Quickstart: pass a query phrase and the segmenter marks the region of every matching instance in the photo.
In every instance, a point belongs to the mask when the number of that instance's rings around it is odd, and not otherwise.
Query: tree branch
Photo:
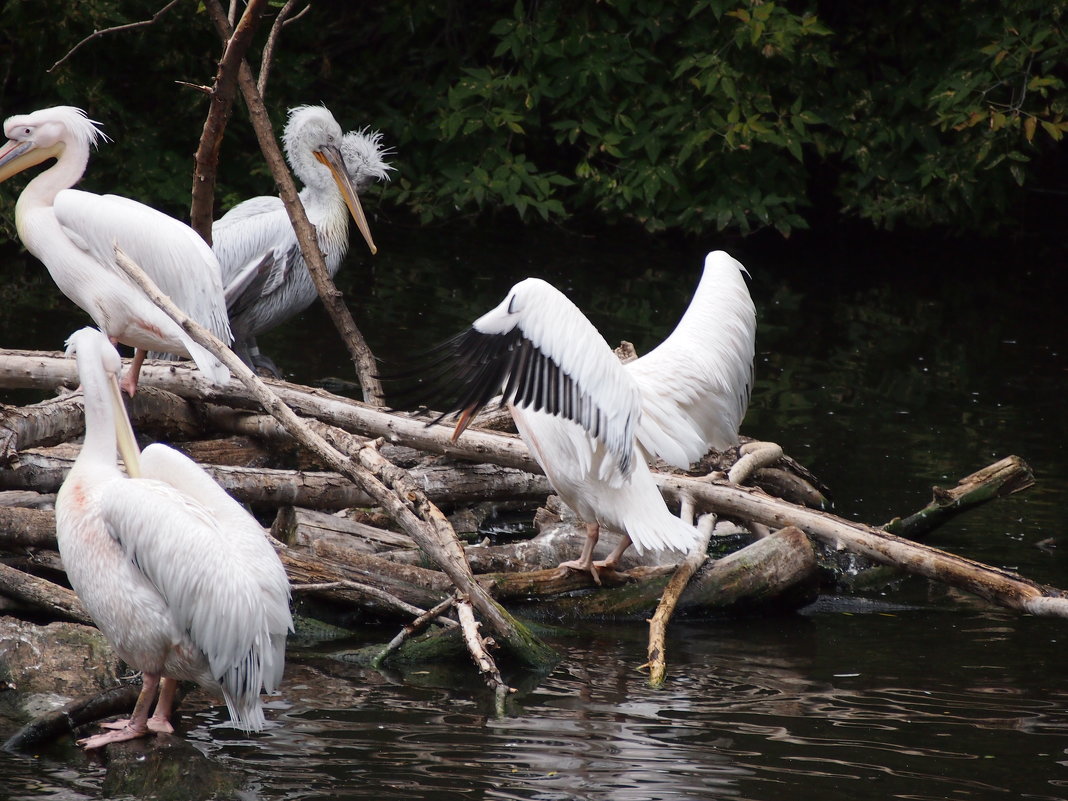
[[[278,13],[272,25],[262,54],[259,75],[257,82],[257,88],[261,97],[264,98],[269,73],[272,66],[275,48],[282,29],[287,23],[287,19],[298,0],[288,0]],[[294,21],[304,15],[311,8],[310,3],[288,22]]]
[[[131,30],[152,25],[165,13],[178,4],[181,0],[172,0],[153,15],[150,19],[111,27],[94,31],[91,35],[84,38],[73,47],[60,59],[53,64],[46,72],[50,73],[71,58],[82,46],[95,39],[113,33]]]
[[[239,70],[265,9],[266,0],[250,0],[233,34],[226,40],[224,51],[219,63],[211,95],[211,102],[195,157],[190,216],[190,225],[210,246],[212,239],[211,231],[214,214],[214,192],[222,140],[237,91]]]

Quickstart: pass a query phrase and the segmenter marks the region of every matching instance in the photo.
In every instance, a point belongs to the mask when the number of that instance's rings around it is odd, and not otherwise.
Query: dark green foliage
[[[572,216],[689,232],[803,229],[813,212],[839,212],[883,226],[940,224],[986,228],[1009,222],[1029,189],[1064,188],[1066,0],[889,4],[739,0],[625,0],[489,3],[458,0],[379,2],[320,2],[283,33],[266,99],[279,129],[289,105],[324,102],[347,129],[367,125],[384,131],[397,171],[379,206],[404,208],[423,223],[510,210],[525,220],[561,220]],[[194,0],[182,3],[151,26],[91,41],[50,75],[46,69],[93,29],[151,17],[163,0],[11,1],[0,14],[0,69],[5,115],[60,102],[83,106],[117,139],[97,156],[86,185],[120,191],[184,216],[188,207],[191,160],[207,106],[206,96],[174,81],[210,84],[220,49],[209,21]],[[219,178],[219,209],[273,188],[242,110],[237,111],[228,131]]]

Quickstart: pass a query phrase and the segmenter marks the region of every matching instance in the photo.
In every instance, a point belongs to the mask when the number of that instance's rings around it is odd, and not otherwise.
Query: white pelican
[[[561,498],[586,523],[587,540],[580,558],[560,566],[590,571],[596,580],[598,567],[612,568],[632,542],[639,554],[646,549],[689,550],[698,538],[697,530],[669,512],[636,442],[642,416],[642,393],[632,374],[622,365],[596,329],[569,299],[544,280],[529,278],[513,286],[502,303],[438,349],[437,372],[428,380],[453,379],[464,385],[449,412],[461,412],[453,437],[460,435],[474,415],[504,386],[503,395],[519,432]],[[593,563],[592,554],[602,525],[625,535],[621,545],[604,562]]]
[[[212,226],[213,247],[221,265],[236,352],[250,367],[262,367],[279,376],[273,362],[257,350],[256,335],[271,329],[307,308],[319,296],[300,251],[295,233],[280,197],[264,196],[244,201],[230,210]],[[305,186],[299,194],[310,222],[314,225],[330,276],[334,277],[348,249],[348,221],[350,213],[373,254],[377,251],[357,194],[375,180],[386,179],[389,167],[384,161],[380,134],[363,131],[344,134],[329,110],[321,106],[302,106],[291,109],[283,138],[286,156],[295,174]]]
[[[0,151],[0,181],[53,157],[55,164],[29,181],[16,203],[16,228],[26,249],[43,262],[60,290],[91,317],[96,325],[113,340],[136,348],[134,363],[121,385],[131,395],[135,392],[140,368],[148,349],[191,357],[212,382],[223,383],[230,377],[227,368],[149,300],[115,264],[114,247],[118,244],[182,310],[225,342],[231,341],[218,264],[208,245],[189,226],[136,201],[113,195],[98,195],[71,188],[84,174],[91,148],[103,134],[81,109],[59,106],[8,118],[3,125],[8,141]]]
[[[139,455],[116,381],[122,365],[116,350],[99,331],[86,327],[69,337],[67,354],[76,353],[84,396],[85,442],[56,499],[57,539],[69,581],[96,623],[121,658],[143,674],[143,687],[131,719],[110,725],[114,730],[79,741],[86,749],[143,736],[150,731],[173,732],[169,720],[178,680],[191,680],[224,696],[233,723],[243,730],[260,730],[265,724],[259,693],[262,685],[269,693],[279,685],[283,669],[286,632],[292,630],[287,576],[259,524],[194,462],[163,444],[152,444]],[[130,477],[124,476],[115,462],[117,445]],[[148,713],[159,689],[159,699],[151,719]]]

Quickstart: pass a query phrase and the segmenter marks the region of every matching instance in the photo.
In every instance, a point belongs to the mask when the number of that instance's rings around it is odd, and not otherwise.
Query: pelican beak
[[[117,375],[109,373],[107,377],[113,406],[118,449],[125,465],[128,476],[132,478],[139,478],[142,474],[140,463],[140,453],[119,386]]]
[[[326,146],[312,152],[316,159],[329,169],[357,226],[368,245],[372,254],[377,254],[377,248],[372,238],[367,220],[346,168],[344,160],[339,149],[332,146]]]
[[[463,410],[458,420],[450,441],[455,443],[461,435],[467,428],[473,419],[477,407],[471,406]]]
[[[38,148],[33,141],[21,141],[8,140],[0,151],[0,183],[15,175],[50,158],[59,158],[63,151],[64,146],[60,141],[46,148]]]

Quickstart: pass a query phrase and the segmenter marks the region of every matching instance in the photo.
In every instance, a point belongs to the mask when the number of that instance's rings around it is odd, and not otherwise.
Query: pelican
[[[271,329],[307,308],[319,296],[301,254],[294,229],[280,197],[264,196],[244,201],[229,211],[213,225],[213,247],[221,265],[230,318],[235,337],[235,351],[251,367],[261,367],[278,376],[279,372],[270,359],[259,352],[255,336]],[[291,168],[304,185],[299,197],[314,228],[330,275],[334,277],[348,249],[348,218],[352,216],[372,253],[377,253],[358,195],[373,180],[386,179],[390,168],[384,161],[380,134],[361,131],[344,134],[329,110],[322,106],[302,106],[291,109],[282,140]]]
[[[459,412],[453,440],[460,436],[474,415],[501,389],[519,433],[560,497],[586,524],[587,538],[579,560],[563,562],[561,567],[589,571],[598,580],[598,568],[613,568],[631,543],[640,554],[647,549],[688,551],[697,540],[697,530],[670,513],[651,474],[637,439],[642,419],[642,392],[635,378],[618,360],[607,343],[577,307],[550,283],[529,277],[512,287],[501,304],[475,321],[470,328],[432,351],[440,359],[429,383],[454,380],[462,384],[459,394],[444,415]],[[592,556],[601,525],[625,535],[618,548],[603,562],[593,563]]]
[[[231,339],[217,260],[208,245],[187,225],[131,199],[113,195],[98,195],[70,188],[83,176],[91,149],[104,135],[82,110],[64,105],[7,118],[3,127],[8,140],[0,151],[0,181],[53,157],[56,163],[30,180],[16,203],[16,228],[25,248],[42,262],[61,291],[92,318],[93,322],[114,341],[135,347],[134,361],[121,386],[131,396],[135,393],[140,368],[148,349],[192,357],[201,371],[214,383],[225,383],[230,373],[216,357],[195,342],[161,310],[116,266],[114,250],[117,243],[182,310],[225,342]]]
[[[105,725],[113,730],[79,741],[87,749],[173,729],[169,721],[178,680],[191,680],[223,696],[235,727],[258,731],[265,725],[259,688],[272,692],[282,677],[286,633],[292,630],[287,577],[280,561],[257,522],[190,459],[163,444],[152,444],[139,454],[117,384],[122,361],[103,333],[87,327],[69,337],[67,354],[75,354],[84,394],[85,434],[83,446],[56,498],[57,540],[69,581],[95,622],[121,658],[143,674],[143,687],[130,720]],[[117,446],[130,477],[124,476],[115,461]],[[159,691],[153,716],[148,714]]]

